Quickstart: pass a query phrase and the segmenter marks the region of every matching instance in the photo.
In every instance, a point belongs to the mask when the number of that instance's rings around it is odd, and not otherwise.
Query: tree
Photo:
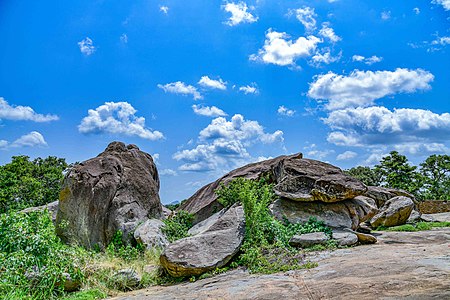
[[[63,172],[68,166],[64,159],[50,156],[44,159],[40,158],[30,161],[29,156],[13,156],[11,162],[0,167],[0,213],[12,210],[20,209],[33,206],[43,205],[58,199],[63,177]]]
[[[381,183],[381,174],[376,170],[372,168],[365,166],[367,167],[361,166],[357,166],[343,172],[359,180],[365,184],[371,186],[379,186]]]
[[[423,198],[429,199],[450,200],[450,155],[430,155],[424,162],[420,164],[420,173],[422,174],[424,182],[424,187]]]
[[[396,151],[391,151],[389,155],[382,158],[379,165],[375,165],[375,171],[380,173],[383,185],[389,187],[398,189],[402,189],[412,193],[417,194],[418,190],[419,190],[422,183],[421,176],[415,171],[417,167],[410,165],[406,156],[400,154]]]

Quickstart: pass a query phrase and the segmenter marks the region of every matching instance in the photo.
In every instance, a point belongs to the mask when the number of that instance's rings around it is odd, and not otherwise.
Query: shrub
[[[163,233],[166,235],[167,239],[171,242],[188,236],[188,231],[193,225],[194,216],[186,211],[180,210],[173,216],[163,221],[165,225],[162,229]]]

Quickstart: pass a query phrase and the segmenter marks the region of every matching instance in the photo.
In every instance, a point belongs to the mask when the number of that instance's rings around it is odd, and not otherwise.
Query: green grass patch
[[[378,231],[389,231],[408,232],[412,232],[430,230],[434,228],[439,228],[450,227],[450,222],[417,222],[419,223],[411,224],[407,224],[396,226],[391,227],[387,227],[381,226],[376,229]]]

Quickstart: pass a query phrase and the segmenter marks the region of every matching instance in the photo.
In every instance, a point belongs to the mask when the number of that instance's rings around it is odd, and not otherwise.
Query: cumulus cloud
[[[443,7],[446,11],[450,10],[450,0],[433,0],[432,3],[435,4],[442,5]]]
[[[218,80],[211,79],[207,76],[202,76],[198,83],[200,85],[204,87],[214,89],[225,90],[227,89],[226,84],[221,78],[216,79]]]
[[[0,97],[0,120],[2,119],[18,121],[26,120],[24,121],[45,122],[54,121],[60,118],[58,116],[49,114],[45,115],[36,113],[31,107],[27,106],[20,106],[11,105],[2,97]]]
[[[291,109],[289,109],[282,105],[281,107],[280,105],[277,111],[278,114],[282,116],[285,116],[290,117],[294,116],[294,115],[296,111]]]
[[[356,62],[360,62],[364,63],[368,65],[371,65],[375,63],[381,62],[383,59],[384,58],[380,57],[374,55],[370,57],[367,58],[363,56],[359,55],[353,55],[352,57],[352,61]]]
[[[0,149],[5,150],[9,148],[33,147],[38,146],[47,146],[47,143],[44,138],[42,134],[36,131],[33,131],[20,137],[11,143],[5,140],[0,140]]]
[[[129,43],[128,42],[128,38],[127,33],[126,35],[125,33],[120,36],[120,41],[125,44]]]
[[[355,158],[357,155],[357,153],[352,151],[346,151],[342,153],[337,156],[336,160],[340,161],[343,160],[349,160]]]
[[[288,13],[291,15],[294,14],[296,17],[305,28],[306,33],[307,32],[312,32],[316,27],[316,19],[315,19],[317,16],[314,9],[314,8],[309,7],[305,6],[303,8],[299,8],[294,10],[292,10]]]
[[[259,92],[258,88],[256,83],[252,83],[252,84],[244,86],[241,86],[239,89],[239,91],[243,92],[245,94],[258,94]]]
[[[316,67],[321,65],[322,64],[329,64],[340,60],[342,56],[342,51],[340,52],[335,56],[332,55],[330,49],[326,47],[327,48],[323,48],[320,52],[318,50],[311,58],[310,64],[311,64]]]
[[[283,132],[278,130],[273,133],[266,133],[263,128],[257,121],[245,120],[242,115],[236,114],[229,121],[223,117],[219,117],[211,121],[211,123],[199,133],[198,142],[197,146],[192,149],[187,149],[179,151],[173,155],[174,159],[185,163],[178,168],[183,171],[209,171],[233,168],[252,159],[248,152],[247,148],[257,143],[269,144],[278,142],[283,143]]]
[[[79,42],[78,43],[79,48],[82,54],[89,56],[93,54],[96,50],[96,48],[93,44],[93,40],[88,37],[86,37],[86,38]]]
[[[317,100],[327,100],[326,109],[333,110],[349,107],[368,106],[372,104],[374,100],[399,93],[411,93],[420,90],[426,90],[431,88],[429,83],[434,80],[434,76],[430,72],[420,69],[413,70],[398,68],[394,71],[363,71],[355,70],[347,76],[343,75],[338,75],[332,72],[314,77],[314,81],[309,85],[308,96]]]
[[[227,116],[227,114],[222,110],[215,106],[208,107],[210,106],[193,105],[192,108],[195,114],[210,117],[220,117]]]
[[[266,39],[263,48],[258,51],[258,54],[254,54],[250,56],[250,60],[256,61],[260,61],[264,63],[282,66],[294,66],[297,59],[310,57],[314,54],[317,47],[317,44],[322,42],[322,40],[314,36],[300,37],[295,41],[288,39],[291,37],[284,32],[277,32],[270,29],[266,33]]]
[[[159,171],[159,174],[163,176],[178,176],[178,175],[177,171],[176,171],[172,169],[161,169],[163,170]]]
[[[169,7],[167,6],[160,5],[159,7],[160,11],[161,12],[167,15],[169,11]]]
[[[169,83],[164,85],[160,84],[156,85],[165,92],[184,95],[192,95],[194,100],[204,99],[203,98],[203,97],[197,89],[196,87],[189,85],[185,84],[184,82],[178,81],[177,82]]]
[[[319,30],[319,35],[329,40],[333,43],[335,43],[341,40],[343,39],[337,35],[336,34],[333,28],[329,27],[331,25],[327,22],[324,22],[320,31]]]
[[[137,136],[144,139],[152,140],[156,140],[164,138],[163,134],[158,131],[153,131],[145,126],[145,117],[138,117],[134,114],[138,111],[132,107],[133,106],[126,102],[106,102],[105,104],[93,109],[88,109],[88,116],[84,117],[78,127],[79,132],[86,134],[92,133],[97,134],[105,133],[116,134],[121,134],[129,136]]]
[[[253,9],[252,7],[248,7],[246,3],[241,1],[241,2],[236,3],[232,2],[226,3],[226,4],[222,6],[222,9],[231,14],[230,18],[224,23],[230,26],[234,26],[239,24],[242,23],[253,23],[257,21],[258,19],[259,18],[253,15],[248,11],[250,9],[248,8]]]

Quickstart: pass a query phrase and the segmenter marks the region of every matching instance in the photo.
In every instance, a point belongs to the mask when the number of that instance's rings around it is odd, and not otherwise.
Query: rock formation
[[[151,217],[158,218],[162,217],[162,208],[159,197],[159,179],[157,169],[150,154],[140,151],[136,145],[126,145],[120,142],[111,142],[104,152],[93,158],[76,165],[66,174],[60,196],[56,225],[57,233],[63,240],[89,247],[97,245],[102,248],[108,245],[117,231],[122,231],[124,241],[129,242],[132,238],[132,233],[137,225]]]
[[[374,216],[370,222],[371,226],[375,228],[379,226],[384,226],[388,227],[391,226],[395,226],[405,224],[409,217],[414,207],[414,202],[409,198],[402,196],[398,196],[388,200],[379,210],[379,212]]]

